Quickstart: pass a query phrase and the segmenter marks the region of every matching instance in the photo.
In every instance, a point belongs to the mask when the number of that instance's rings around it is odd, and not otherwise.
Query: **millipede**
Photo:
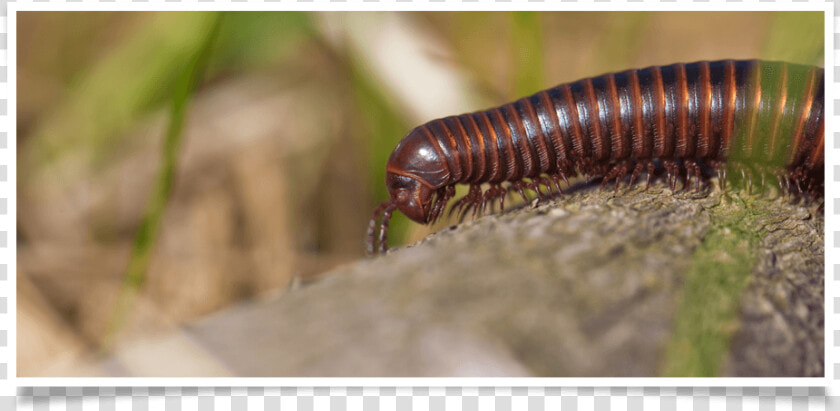
[[[497,201],[503,211],[505,196],[516,192],[527,202],[526,190],[534,191],[541,199],[562,192],[560,182],[579,175],[602,178],[602,187],[609,182],[621,183],[629,174],[631,186],[644,171],[648,187],[657,170],[664,170],[672,191],[680,179],[687,188],[694,178],[698,185],[715,173],[724,179],[728,169],[752,186],[753,179],[774,179],[782,191],[799,197],[822,198],[824,183],[824,69],[814,66],[759,60],[722,60],[649,67],[606,74],[560,85],[495,108],[433,120],[411,130],[394,149],[386,165],[386,184],[390,198],[376,207],[368,229],[366,247],[370,253],[387,251],[387,228],[394,209],[416,222],[429,225],[441,217],[447,204],[455,195],[455,184],[469,184],[468,193],[453,204],[450,211],[483,213]]]

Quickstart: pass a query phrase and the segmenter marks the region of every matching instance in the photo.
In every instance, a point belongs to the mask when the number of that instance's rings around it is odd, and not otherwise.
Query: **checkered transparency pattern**
[[[10,127],[8,97],[7,40],[6,5],[4,1],[0,6],[0,52],[0,227],[14,227],[14,219],[9,216],[9,196],[13,191],[9,181],[9,168],[15,153],[9,149],[9,141]],[[0,320],[0,363],[0,385],[9,384],[9,358],[14,354],[9,347],[9,327],[15,323],[9,311],[9,300],[15,289],[10,286],[8,260],[0,257]],[[0,254],[10,257],[10,232],[5,229],[0,229]],[[0,409],[4,409],[4,403],[0,400]]]
[[[834,81],[832,85],[835,98],[832,105],[833,109],[831,123],[835,125],[832,129],[837,129],[836,124],[840,124],[840,100],[837,96],[840,91],[840,59],[838,59],[840,46],[840,4],[835,4],[833,13],[835,29],[833,37],[834,58],[833,65]],[[840,218],[840,199],[831,195],[837,191],[831,187],[840,181],[840,168],[835,161],[833,166],[827,168],[828,172],[825,203],[826,212],[833,214],[834,219]],[[826,229],[827,252],[831,255],[836,255],[840,246],[840,231],[831,232]],[[834,364],[826,369],[826,377],[832,380],[831,388],[836,388],[838,380],[840,380],[840,364],[837,360],[838,356],[836,354],[828,357],[834,360]],[[827,321],[832,317],[836,318],[840,312],[840,300],[835,292],[833,299],[826,307],[826,325],[836,324],[836,321]],[[840,351],[840,330],[826,331],[827,349],[836,352]],[[840,264],[835,263],[830,269],[831,279],[826,278],[826,292],[830,289],[835,289],[840,283]],[[833,132],[833,144],[827,147],[826,159],[837,159],[840,152],[840,132]],[[840,404],[836,397],[829,397],[833,409],[840,409]]]
[[[53,409],[92,410],[200,410],[229,409],[234,411],[292,409],[307,411],[316,409],[345,410],[429,410],[460,409],[466,411],[493,409],[500,411],[524,408],[531,410],[594,410],[692,409],[696,411],[723,409],[732,410],[840,410],[840,396],[833,396],[823,387],[515,387],[274,387],[34,387],[21,387],[15,396],[0,396],[0,410],[49,410]],[[7,41],[7,2],[0,0],[0,160],[0,192],[9,193],[9,165],[14,154],[9,148]],[[0,261],[0,316],[9,315],[8,304],[10,294],[8,262]],[[0,350],[6,357],[0,357],[0,380],[9,380],[8,359],[9,330],[0,329]],[[0,219],[10,228],[13,222],[8,214],[10,198],[0,196]],[[834,132],[828,158],[836,158],[840,153],[840,132]],[[840,198],[826,198],[827,208],[836,218],[840,217]],[[840,247],[840,231],[828,233],[831,250],[837,252]],[[834,264],[829,285],[840,286],[840,264]],[[833,124],[840,124],[840,98],[830,105],[833,109]],[[10,233],[0,229],[0,250],[9,248]],[[834,363],[827,375],[828,379],[840,380],[840,363]],[[835,297],[828,307],[833,307],[828,315],[840,315],[840,297]],[[840,330],[833,330],[832,348],[840,349]],[[840,82],[840,64],[834,63],[834,90]],[[840,165],[835,165],[830,183],[840,181]],[[840,49],[840,33],[834,33],[834,49]],[[839,21],[840,7],[834,7],[834,18]],[[659,0],[668,4],[678,0]],[[740,2],[745,0],[724,0],[728,2]],[[143,3],[149,0],[131,0]],[[578,0],[560,0],[573,3]],[[625,0],[632,3],[643,0]]]
[[[668,410],[691,409],[696,411],[721,409],[734,410],[758,409],[763,410],[813,410],[836,409],[840,406],[840,397],[826,396],[825,388],[819,387],[612,387],[551,387],[543,388],[521,387],[508,388],[502,387],[334,387],[278,388],[245,387],[233,388],[194,387],[190,388],[156,387],[149,388],[79,387],[66,388],[41,387],[21,389],[16,403],[14,397],[0,398],[0,409],[34,410],[65,409],[98,409],[102,411],[121,409],[144,410],[209,410],[213,409],[248,410],[262,410],[293,409],[304,411],[320,409],[340,410],[430,410],[459,409],[466,411],[493,409],[500,411],[519,409],[538,410],[633,410],[654,409]]]

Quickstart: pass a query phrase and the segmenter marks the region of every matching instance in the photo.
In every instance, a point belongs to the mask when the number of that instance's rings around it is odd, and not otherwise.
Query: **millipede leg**
[[[645,166],[641,163],[637,163],[634,168],[630,178],[630,183],[629,181],[630,186],[634,186],[633,185],[637,179],[644,167]]]
[[[721,188],[724,189],[728,181],[727,178],[727,166],[723,165],[725,166],[721,166],[722,173],[721,184]]]
[[[692,181],[694,183],[694,190],[699,191],[700,187],[701,175],[701,171],[699,166],[696,161],[690,160],[684,161],[684,166],[686,169],[687,178],[686,176],[686,184],[684,188],[686,191],[692,188]]]
[[[710,167],[715,170],[715,173],[720,185],[721,189],[723,189],[724,185],[723,170],[726,168],[721,163],[717,161],[712,160],[708,162],[709,167]]]
[[[629,170],[629,163],[623,161],[619,163],[614,165],[613,165],[602,181],[601,187],[602,189],[611,181],[615,180],[615,191],[618,191],[621,182],[626,176]]]
[[[552,188],[550,180],[544,177],[540,176],[537,181],[538,186],[539,185],[543,185],[545,187],[546,191],[545,195],[542,200],[547,200],[551,198],[553,193],[553,188]]]
[[[461,214],[458,221],[462,221],[471,208],[476,207],[480,203],[481,199],[481,189],[479,185],[474,184],[470,186],[468,194],[463,197],[459,202],[463,209],[463,210],[458,209]]]
[[[782,179],[782,177],[779,172],[774,172],[773,174],[777,181],[777,185],[781,193],[784,193],[784,185]]]
[[[694,170],[687,161],[686,163],[685,161],[686,176],[685,183],[683,187],[683,191],[688,190],[688,189],[692,182],[692,178],[694,171]]]
[[[513,183],[512,188],[518,192],[526,203],[530,201],[526,195],[523,188],[523,182],[520,180]]]
[[[381,254],[384,254],[388,250],[387,243],[387,232],[389,224],[393,211],[396,207],[396,203],[393,203],[388,206],[384,210],[382,218],[380,231],[379,236],[379,249]]]
[[[623,162],[616,180],[616,188],[615,186],[616,191],[618,190],[620,182],[624,180],[629,172],[630,172],[630,167],[631,163],[627,161]]]
[[[443,189],[441,191],[439,200],[436,208],[433,222],[437,220],[442,214],[450,198],[448,191],[449,190]]]
[[[574,169],[572,166],[565,162],[558,162],[557,167],[557,172],[552,175],[563,179],[567,186],[570,185],[567,175],[569,174],[573,175],[575,174]]]
[[[461,209],[464,205],[465,203],[465,196],[454,203],[449,212],[448,215],[451,216],[456,213],[459,213]]]
[[[474,194],[472,203],[469,205],[472,209],[471,217],[474,218],[478,215],[478,213],[483,206],[484,194],[481,189],[480,186],[476,185],[476,189]]]
[[[752,195],[753,183],[753,175],[752,170],[747,170],[746,172],[747,186],[747,191],[748,195]],[[745,169],[742,169],[742,173],[743,171]]]
[[[553,182],[556,188],[558,194],[562,196],[563,192],[560,185],[560,180],[561,176],[557,174],[551,174],[553,175],[549,175],[549,177]]]
[[[647,174],[646,189],[649,189],[654,175],[655,167],[654,163],[650,160],[647,164]]]
[[[525,187],[537,193],[537,198],[540,199],[542,198],[542,192],[540,191],[538,183],[537,183],[535,178],[532,178],[530,182],[526,182],[524,183]]]
[[[493,196],[497,193],[495,187],[491,186],[488,190],[484,192],[481,204],[481,214],[484,215],[486,210],[486,207],[488,203],[488,200],[492,201]],[[492,204],[491,206],[491,213],[492,211]]]
[[[507,195],[507,189],[502,186],[500,185],[502,184],[497,184],[500,194],[499,193],[500,200],[499,198],[500,204],[500,212],[504,212],[504,204],[505,198]]]
[[[787,174],[787,170],[783,168],[779,168],[775,172],[780,193],[786,196],[789,194],[788,191]]]
[[[487,201],[490,203],[491,212],[495,212],[495,203],[498,199],[500,201],[501,211],[504,209],[503,204],[505,194],[505,189],[499,184],[493,184],[489,191],[491,194]]]
[[[430,223],[434,223],[442,214],[448,202],[455,193],[455,189],[454,186],[448,186],[445,188],[441,188],[437,193],[437,197],[433,209],[432,213],[430,214],[429,221]]]
[[[388,200],[381,203],[376,207],[373,213],[372,219],[370,221],[367,233],[367,237],[366,250],[369,255],[374,254],[375,242],[375,238],[376,224],[380,214],[388,207],[395,204],[392,200]]]
[[[671,161],[663,161],[663,165],[666,171],[666,179],[672,192],[675,188],[676,182],[674,170],[674,163]]]
[[[487,197],[487,201],[490,205],[491,212],[495,212],[495,202],[499,200],[500,206],[500,212],[504,212],[504,198],[507,193],[506,189],[500,184],[493,184],[489,190],[485,194]],[[489,196],[486,195],[489,193]]]
[[[761,175],[761,188],[763,189],[765,186],[764,181],[764,177],[766,173],[762,170]]]
[[[447,203],[454,197],[456,193],[456,189],[454,185],[452,185],[447,187],[446,192],[446,197],[445,195],[446,203]],[[445,203],[441,211],[440,215],[442,215],[446,205]]]
[[[612,178],[614,178],[615,174],[617,174],[616,169],[617,168],[612,168],[609,172],[605,174],[600,185],[599,190],[603,190]]]
[[[479,209],[481,208],[482,198],[480,195],[474,202],[469,205],[472,209],[471,218],[475,219],[475,218],[478,214]]]
[[[375,242],[375,234],[377,219],[377,214],[379,213],[374,213],[374,217],[370,221],[367,233],[366,240],[366,253],[371,256],[374,252]]]
[[[435,198],[430,212],[427,218],[427,223],[431,224],[435,221],[440,210],[443,194],[438,190],[435,194]]]
[[[744,167],[739,164],[736,164],[737,169],[740,171],[741,177],[741,182],[745,184],[747,179],[746,174]]]
[[[449,212],[450,217],[453,213],[460,213],[462,208],[467,205],[471,201],[474,194],[475,185],[471,185],[468,193],[453,204],[453,206]]]
[[[547,177],[541,177],[541,181],[544,186],[545,186],[547,191],[546,195],[546,199],[551,199],[554,195],[554,191],[555,187],[552,185],[553,183],[549,176],[545,176]]]
[[[530,185],[534,191],[538,194],[540,201],[550,198],[551,188],[547,183],[542,177],[534,177]],[[545,186],[548,191],[544,195],[540,188],[540,184],[541,185]]]
[[[459,215],[458,220],[459,223],[463,223],[473,203],[472,202],[468,203],[467,203],[463,210],[459,211]]]
[[[469,215],[475,218],[475,214],[478,210],[478,208],[481,203],[481,187],[474,185],[470,187],[470,201],[464,209],[464,217],[472,210],[472,214]]]

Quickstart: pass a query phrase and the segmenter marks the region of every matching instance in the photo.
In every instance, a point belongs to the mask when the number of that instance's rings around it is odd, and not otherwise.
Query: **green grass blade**
[[[137,295],[146,280],[152,250],[160,228],[162,218],[174,183],[179,151],[182,139],[186,111],[191,97],[196,87],[201,80],[208,63],[215,39],[217,38],[222,19],[222,14],[217,14],[214,22],[204,40],[178,76],[174,84],[169,115],[169,122],[164,139],[161,169],[153,190],[147,203],[145,216],[140,223],[122,286],[117,299],[117,303],[107,330],[103,347],[107,349],[116,333],[123,325]]]

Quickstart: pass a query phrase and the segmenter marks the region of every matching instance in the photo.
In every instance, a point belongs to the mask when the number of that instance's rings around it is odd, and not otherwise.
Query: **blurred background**
[[[363,258],[365,231],[375,204],[385,199],[384,166],[393,147],[412,127],[434,118],[492,107],[563,82],[623,69],[701,60],[757,58],[823,65],[823,12],[434,12],[418,13],[318,12],[20,12],[17,25],[18,271],[18,376],[72,375],[79,360],[146,336],[159,334],[240,301],[274,297],[340,264]],[[430,227],[418,226],[396,213],[390,233],[391,246],[413,242],[449,222]]]

